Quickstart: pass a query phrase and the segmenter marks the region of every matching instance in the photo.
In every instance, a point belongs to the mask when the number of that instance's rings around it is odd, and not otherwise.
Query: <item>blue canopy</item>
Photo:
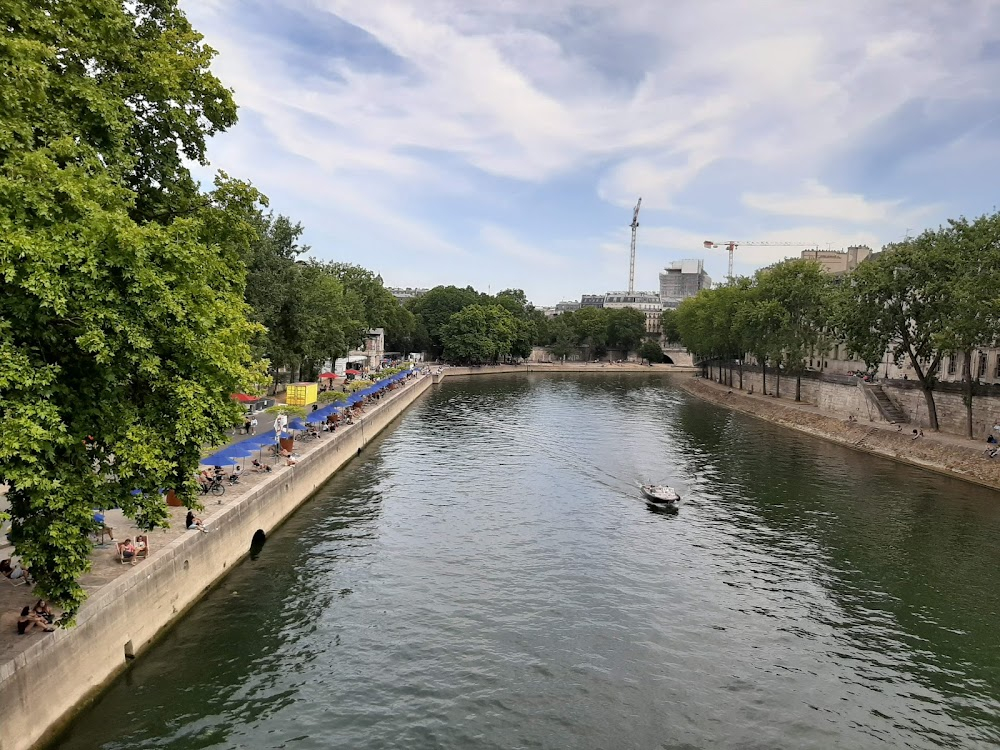
[[[294,430],[302,430],[306,429],[305,423],[299,418],[295,418],[289,422],[288,427]]]

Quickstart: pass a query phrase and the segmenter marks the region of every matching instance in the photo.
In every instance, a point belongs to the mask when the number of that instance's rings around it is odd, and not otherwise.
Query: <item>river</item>
[[[699,401],[658,376],[523,375],[446,380],[354,460],[112,685],[54,746],[60,748],[715,748],[993,748],[1000,741],[1000,496],[995,492],[844,449]],[[673,484],[685,499],[676,515],[651,511],[640,501],[634,481],[639,478]]]

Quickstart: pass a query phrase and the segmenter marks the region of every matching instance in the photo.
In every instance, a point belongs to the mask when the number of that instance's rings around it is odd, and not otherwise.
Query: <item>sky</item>
[[[1000,158],[1000,0],[905,1],[804,3],[791,0],[350,0],[180,0],[192,24],[218,53],[212,70],[235,94],[241,121],[209,144],[210,165],[195,172],[208,185],[216,169],[250,181],[270,198],[271,209],[302,223],[313,257],[360,264],[381,274],[387,286],[471,285],[484,292],[520,287],[537,306],[628,287],[632,210],[641,195],[634,287],[658,291],[658,272],[672,261],[701,257],[714,281],[726,279],[726,250],[703,248],[703,241],[804,242],[803,246],[748,245],[736,249],[735,273],[744,275],[809,246],[839,250],[856,243],[879,247],[955,217],[993,212]]]

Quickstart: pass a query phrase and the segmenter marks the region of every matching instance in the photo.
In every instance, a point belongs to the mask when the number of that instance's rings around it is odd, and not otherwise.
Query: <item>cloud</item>
[[[560,255],[555,254],[523,242],[507,230],[494,225],[485,225],[480,230],[479,235],[480,239],[485,246],[506,256],[521,261],[527,267],[545,268],[549,269],[562,268],[568,265],[568,259]]]
[[[497,269],[484,262],[457,267],[453,259],[505,258],[563,272],[534,279],[538,298],[569,296],[627,273],[628,235],[613,209],[630,209],[643,196],[637,274],[681,257],[715,257],[700,247],[703,239],[806,239],[841,247],[859,240],[876,246],[925,225],[981,205],[1000,160],[1000,137],[990,118],[1000,60],[991,46],[1000,23],[1000,2],[967,0],[941,4],[872,3],[846,0],[835,5],[766,0],[748,4],[727,0],[635,0],[626,4],[607,0],[382,0],[364,3],[353,0],[182,0],[194,25],[220,53],[212,68],[236,93],[242,123],[213,142],[210,157],[235,175],[249,177],[291,214],[310,206],[309,239],[360,259],[374,252],[368,236],[380,236],[379,248],[396,247],[381,263],[408,263],[414,251],[448,258],[435,267],[440,275],[468,273],[467,283],[483,285]],[[588,248],[591,264],[570,263],[552,248]],[[913,107],[930,113],[920,138],[907,138],[917,126],[905,115]],[[770,263],[781,250],[761,248],[739,256]],[[538,205],[552,206],[562,221],[530,219]]]
[[[831,189],[814,180],[806,180],[800,190],[794,193],[743,193],[742,200],[743,204],[758,211],[786,216],[832,219],[857,224],[867,224],[888,220],[898,213],[902,200],[869,201],[861,194],[834,193]]]

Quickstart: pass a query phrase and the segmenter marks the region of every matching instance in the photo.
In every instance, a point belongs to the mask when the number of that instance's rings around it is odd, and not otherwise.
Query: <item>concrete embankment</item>
[[[30,646],[0,666],[0,750],[27,750],[51,740],[84,703],[151,643],[158,634],[201,597],[237,563],[249,553],[251,542],[258,531],[267,535],[431,386],[432,378],[424,376],[383,398],[353,426],[337,433],[306,453],[295,466],[262,477],[258,485],[206,518],[210,533],[187,532],[91,595],[79,612],[76,627],[48,634],[20,636],[34,639]]]
[[[985,445],[948,435],[925,432],[925,436],[914,439],[908,425],[905,432],[883,422],[869,422],[853,421],[822,413],[813,405],[784,402],[769,396],[754,395],[699,378],[685,378],[678,381],[685,390],[698,397],[759,418],[849,447],[1000,490],[1000,459],[990,459],[983,456]]]

